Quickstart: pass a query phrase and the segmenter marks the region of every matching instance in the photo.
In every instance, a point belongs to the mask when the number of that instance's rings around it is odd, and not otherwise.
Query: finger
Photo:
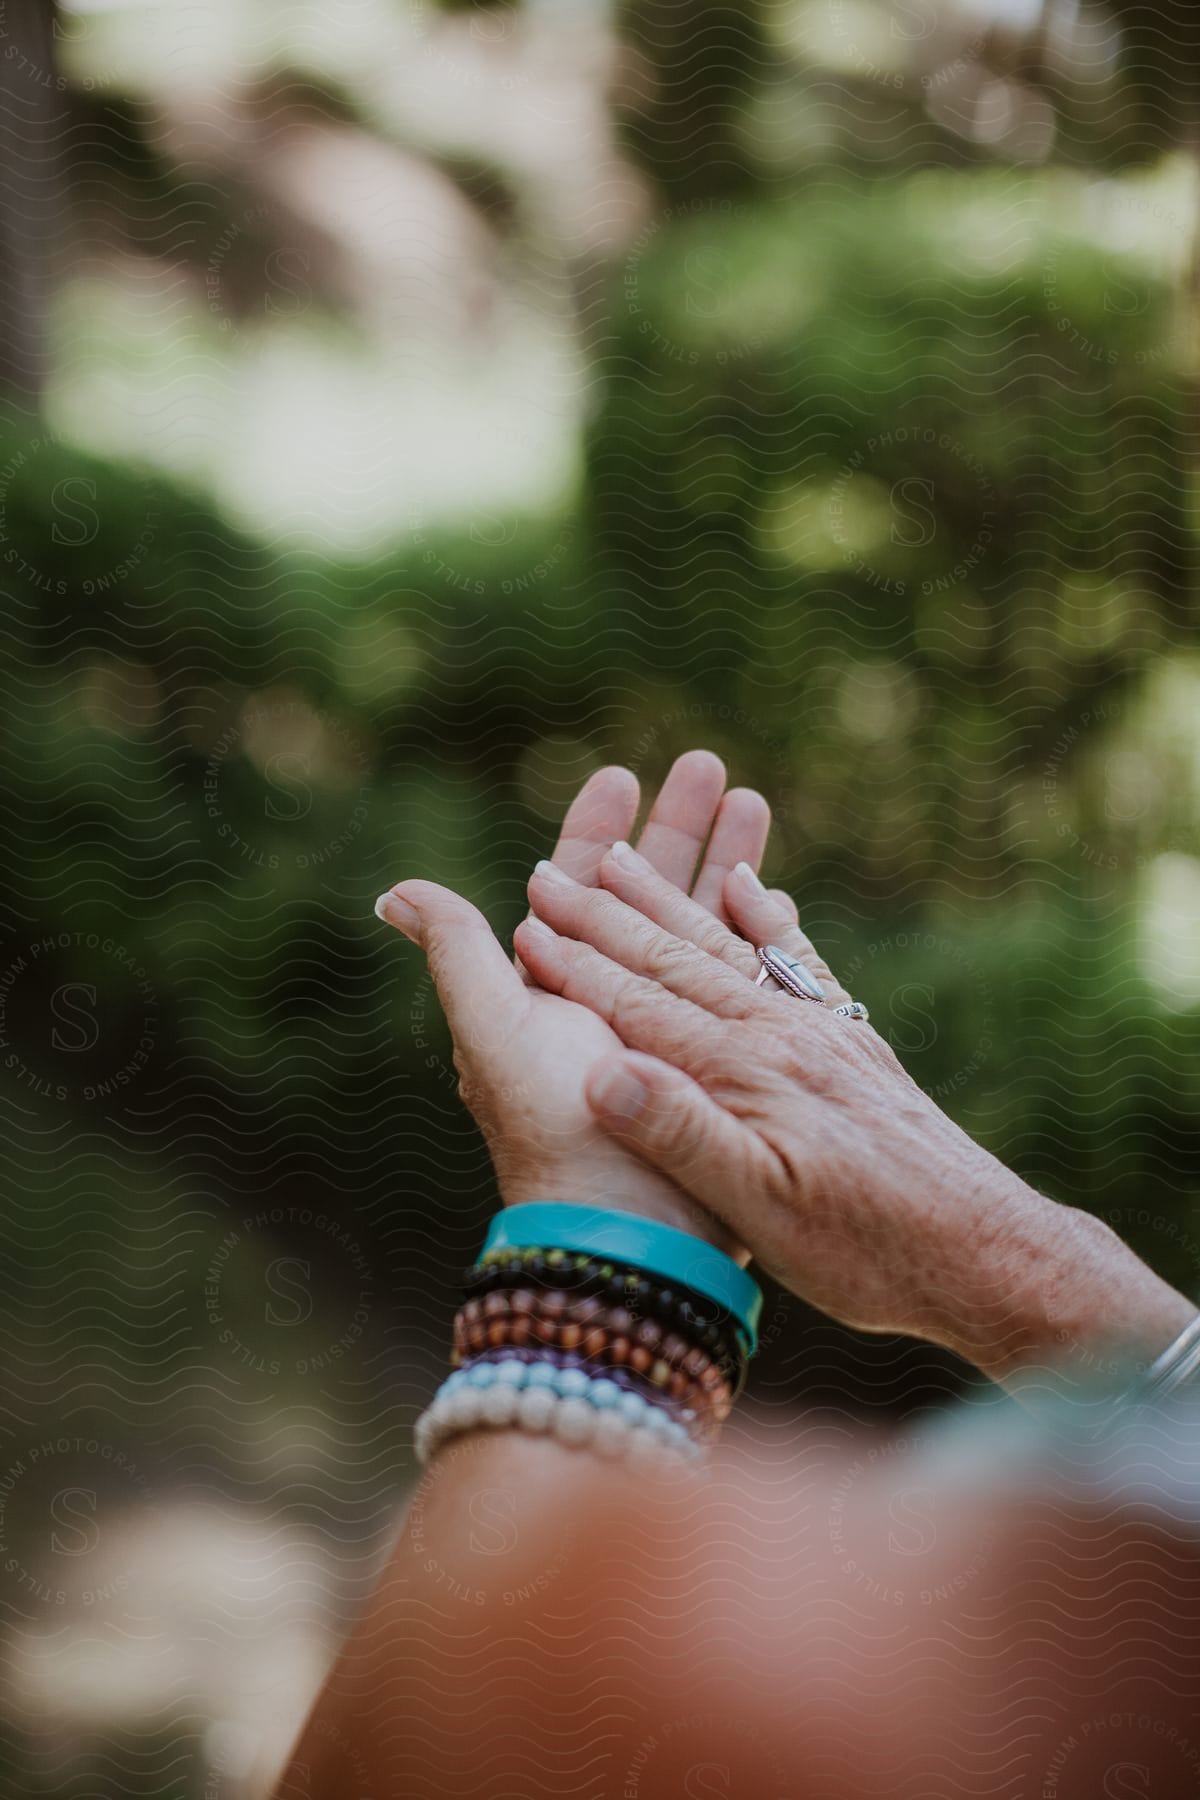
[[[588,779],[568,809],[551,860],[579,882],[594,885],[601,859],[613,842],[627,837],[635,822],[639,801],[639,784],[633,772],[620,766],[608,766],[598,771]]]
[[[545,990],[586,1006],[603,1018],[628,1046],[661,1056],[685,1068],[713,1067],[724,1045],[725,1022],[665,990],[657,981],[633,973],[584,942],[558,936],[546,923],[537,918],[521,922],[515,935],[522,958]]]
[[[601,859],[613,841],[625,838],[635,823],[640,795],[639,784],[633,771],[611,764],[590,776],[568,808],[551,860],[580,882],[595,884]],[[523,982],[529,986],[529,977],[517,958],[517,968]]]
[[[621,1144],[667,1176],[721,1220],[728,1221],[739,1209],[737,1197],[758,1192],[781,1177],[774,1153],[757,1134],[714,1101],[694,1079],[651,1055],[617,1055],[604,1058],[589,1073],[585,1095],[596,1118]]]
[[[696,864],[713,823],[725,785],[725,769],[719,758],[709,751],[697,750],[683,753],[672,766],[655,801],[637,844],[643,855],[666,878],[686,891],[691,885]]]
[[[400,883],[379,898],[375,908],[377,915],[422,947],[457,1047],[487,1052],[504,1044],[530,1004],[528,993],[518,973],[481,913],[464,898],[431,882],[417,880]]]
[[[789,922],[796,924],[799,918],[798,909],[792,896],[782,889],[769,889],[768,894],[774,900],[785,910]]]
[[[644,858],[624,843],[616,843],[600,865],[600,882],[604,888],[667,932],[687,940],[753,981],[757,976],[760,965],[754,948],[702,905],[658,874]]]
[[[817,978],[825,989],[828,1002],[836,1004],[850,997],[793,917],[794,909],[766,890],[748,865],[739,865],[726,880],[724,897],[726,909],[732,922],[756,948],[772,943],[799,959]]]
[[[552,864],[539,862],[528,885],[533,911],[563,937],[590,944],[612,962],[721,1017],[744,1018],[761,1009],[762,998],[736,969],[684,938],[673,935],[610,892],[574,884]],[[733,938],[720,923],[698,909],[712,931]]]
[[[718,917],[723,916],[723,889],[725,877],[742,860],[755,870],[759,868],[769,834],[771,819],[770,809],[765,799],[753,789],[738,788],[727,791],[721,800],[699,873],[692,888],[692,899]]]

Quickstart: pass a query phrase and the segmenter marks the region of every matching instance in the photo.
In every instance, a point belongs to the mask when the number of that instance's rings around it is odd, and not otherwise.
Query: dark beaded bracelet
[[[469,1299],[534,1283],[555,1292],[568,1292],[585,1298],[598,1297],[636,1317],[653,1319],[686,1337],[689,1342],[711,1353],[739,1389],[744,1381],[747,1358],[744,1344],[726,1315],[716,1312],[712,1303],[687,1288],[659,1283],[635,1268],[593,1256],[532,1247],[517,1250],[509,1249],[489,1253],[465,1272],[464,1291]]]

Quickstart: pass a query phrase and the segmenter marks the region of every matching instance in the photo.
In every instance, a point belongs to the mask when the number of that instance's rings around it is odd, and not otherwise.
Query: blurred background
[[[447,1037],[418,955],[372,917],[374,896],[409,874],[453,884],[510,932],[572,792],[602,762],[627,763],[651,792],[678,751],[707,744],[775,806],[768,872],[925,1088],[1043,1191],[1101,1213],[1174,1283],[1200,1293],[1200,696],[1195,395],[1200,14],[1188,5],[1079,0],[556,0],[440,5],[434,0],[4,0],[0,7],[0,565],[4,594],[0,1090],[7,1164],[0,1598],[4,1611],[4,1793],[257,1800],[373,1581],[412,1483],[411,1426],[443,1370],[457,1284],[494,1202],[486,1156],[456,1097]],[[938,1352],[848,1334],[772,1292],[749,1404],[764,1419],[920,1421],[981,1384]]]

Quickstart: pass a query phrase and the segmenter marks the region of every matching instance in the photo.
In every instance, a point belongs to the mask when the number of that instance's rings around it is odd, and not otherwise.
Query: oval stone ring
[[[791,994],[826,1005],[824,988],[801,962],[773,944],[759,949],[757,953],[761,966],[755,985],[761,985],[772,977]]]
[[[761,966],[755,985],[762,985],[768,978],[772,978],[789,993],[827,1006],[824,988],[800,961],[772,944],[759,949],[757,953]],[[868,1010],[862,1002],[848,1000],[832,1006],[834,1014],[854,1020],[865,1021],[869,1018]]]

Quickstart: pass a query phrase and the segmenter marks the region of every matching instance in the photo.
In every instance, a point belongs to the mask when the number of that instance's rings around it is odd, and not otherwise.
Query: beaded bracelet
[[[754,1352],[763,1295],[754,1280],[728,1256],[705,1241],[652,1219],[618,1210],[554,1202],[530,1202],[502,1210],[491,1220],[483,1252],[543,1243],[565,1252],[592,1254],[627,1265],[675,1287],[683,1286],[707,1298],[719,1314],[731,1315],[750,1355]]]
[[[572,1448],[590,1448],[603,1455],[642,1462],[673,1458],[695,1462],[702,1453],[682,1424],[671,1418],[662,1407],[621,1389],[601,1376],[590,1377],[581,1369],[559,1369],[544,1361],[527,1365],[515,1359],[483,1364],[450,1375],[414,1428],[418,1459],[425,1464],[445,1440],[476,1428],[514,1428],[555,1438]]]
[[[466,1300],[455,1321],[452,1361],[456,1366],[415,1428],[417,1453],[424,1463],[448,1437],[482,1426],[552,1433],[564,1443],[614,1456],[696,1458],[728,1415],[755,1346],[762,1296],[752,1278],[721,1252],[682,1231],[618,1211],[540,1202],[512,1208],[493,1219],[481,1258],[466,1272]]]
[[[469,1370],[481,1363],[513,1359],[531,1363],[547,1361],[561,1368],[575,1368],[611,1380],[626,1391],[637,1393],[682,1418],[693,1435],[711,1441],[732,1410],[733,1398],[727,1384],[708,1388],[676,1371],[667,1383],[658,1372],[642,1373],[626,1364],[612,1361],[604,1347],[599,1354],[585,1356],[553,1346],[525,1340],[502,1339],[480,1352],[452,1355],[452,1368]]]
[[[561,1288],[539,1288],[527,1278],[466,1300],[460,1314],[468,1328],[483,1326],[484,1339],[475,1334],[471,1346],[482,1349],[489,1321],[514,1310],[535,1313],[570,1330],[570,1339],[562,1347],[579,1348],[582,1339],[597,1328],[606,1329],[663,1356],[675,1367],[682,1367],[687,1356],[692,1353],[697,1372],[700,1359],[714,1364],[731,1384],[740,1384],[747,1366],[746,1358],[719,1342],[714,1350],[696,1343],[685,1331],[639,1315],[622,1304],[614,1304],[594,1294],[577,1295]]]
[[[694,1389],[679,1395],[667,1394],[628,1368],[611,1365],[599,1366],[585,1362],[577,1353],[526,1346],[503,1346],[485,1351],[463,1366],[462,1372],[466,1373],[482,1364],[518,1361],[528,1366],[546,1362],[561,1370],[580,1370],[590,1378],[601,1378],[612,1383],[624,1393],[632,1393],[661,1408],[679,1421],[692,1436],[702,1432],[708,1425],[712,1410],[705,1395]]]
[[[501,1343],[535,1343],[559,1350],[576,1350],[586,1357],[598,1357],[608,1350],[608,1361],[625,1365],[655,1381],[655,1386],[669,1388],[671,1373],[678,1373],[712,1391],[732,1387],[728,1368],[672,1332],[665,1332],[650,1319],[635,1319],[618,1307],[608,1313],[593,1300],[566,1302],[560,1294],[543,1294],[525,1286],[507,1294],[490,1294],[486,1300],[468,1300],[455,1319],[455,1346],[461,1355],[474,1354]]]
[[[630,1368],[657,1388],[678,1398],[693,1384],[726,1414],[735,1398],[726,1371],[675,1334],[665,1334],[651,1321],[636,1322],[618,1308],[608,1315],[594,1299],[573,1304],[557,1293],[540,1294],[533,1289],[520,1289],[468,1302],[455,1318],[454,1353],[460,1362],[491,1348],[525,1344],[577,1352],[589,1361]]]
[[[529,1246],[489,1251],[464,1273],[464,1294],[471,1299],[508,1287],[535,1284],[587,1298],[598,1298],[625,1309],[638,1318],[650,1318],[712,1353],[715,1360],[738,1370],[747,1360],[746,1345],[727,1315],[721,1316],[710,1302],[686,1287],[671,1287],[651,1279],[635,1267],[584,1253],[573,1254],[557,1249]]]

